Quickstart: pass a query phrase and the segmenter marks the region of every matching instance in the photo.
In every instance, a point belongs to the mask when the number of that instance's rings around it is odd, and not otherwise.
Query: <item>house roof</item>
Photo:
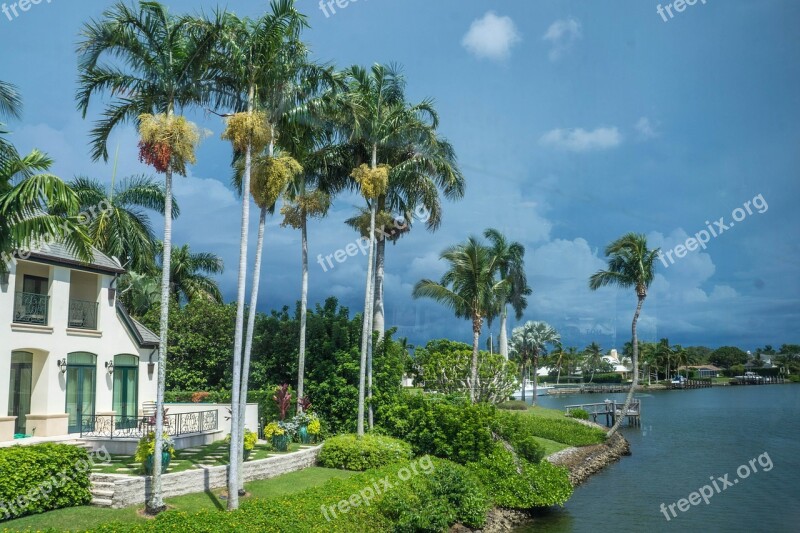
[[[160,337],[129,315],[127,311],[121,302],[117,301],[116,306],[118,314],[130,332],[136,340],[137,344],[142,348],[157,348],[160,343]]]
[[[63,243],[55,242],[40,245],[31,249],[29,253],[22,257],[17,253],[16,256],[26,260],[63,265],[104,273],[119,274],[126,272],[117,262],[92,246],[93,258],[91,262],[84,262]]]

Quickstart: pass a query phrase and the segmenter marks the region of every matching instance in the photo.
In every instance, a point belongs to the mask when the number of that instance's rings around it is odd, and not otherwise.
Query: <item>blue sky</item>
[[[798,281],[800,212],[797,208],[800,130],[800,4],[789,0],[701,0],[664,22],[652,0],[558,1],[359,0],[326,15],[314,0],[297,1],[312,25],[305,36],[318,60],[339,65],[397,62],[404,65],[410,101],[433,98],[441,115],[441,132],[455,145],[468,183],[466,198],[446,207],[444,225],[435,235],[418,229],[387,251],[387,322],[416,343],[443,336],[470,341],[470,326],[433,303],[411,300],[411,286],[422,277],[438,278],[445,267],[437,258],[443,247],[494,226],[527,246],[527,272],[535,291],[523,320],[544,320],[557,327],[567,345],[582,347],[595,339],[606,349],[620,347],[629,337],[635,294],[612,289],[589,292],[588,277],[603,266],[604,245],[630,230],[647,234],[651,244],[673,252],[674,264],[661,264],[644,308],[639,334],[647,341],[667,337],[675,344],[739,345],[748,350],[765,343],[798,342]],[[18,84],[26,101],[23,120],[13,123],[13,140],[21,151],[37,147],[56,158],[55,172],[65,179],[84,174],[110,182],[111,166],[90,161],[87,136],[91,120],[82,120],[74,102],[77,74],[74,47],[81,24],[112,4],[104,0],[45,0],[17,16],[0,14],[0,79]],[[220,280],[227,299],[234,298],[238,247],[239,203],[229,185],[229,145],[219,140],[222,124],[213,116],[195,112],[193,119],[213,133],[200,147],[197,166],[175,186],[182,213],[175,226],[175,241],[222,255],[228,268]],[[362,307],[366,259],[359,254],[325,272],[313,259],[343,249],[357,238],[343,223],[361,203],[357,197],[340,197],[329,217],[310,227],[310,299],[315,303],[332,294],[355,312]],[[299,297],[299,233],[269,221],[259,310],[292,305]],[[118,130],[110,146],[119,145],[119,176],[149,172],[137,160],[135,129]],[[688,253],[676,248],[720,219],[728,227],[735,217],[740,220],[699,249]],[[166,2],[177,13],[226,5],[204,0]],[[267,2],[240,0],[228,5],[240,14],[258,16]]]

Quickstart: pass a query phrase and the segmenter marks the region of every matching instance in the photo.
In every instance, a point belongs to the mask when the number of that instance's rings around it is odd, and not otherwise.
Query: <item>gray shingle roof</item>
[[[93,254],[93,261],[87,263],[82,261],[62,243],[54,242],[37,246],[32,249],[27,257],[28,260],[40,260],[84,268],[109,273],[123,273],[126,271],[115,261],[95,248],[92,248]]]
[[[117,300],[116,306],[118,314],[131,333],[135,338],[140,347],[147,348],[154,348],[159,346],[160,340],[158,336],[139,322],[129,315],[123,304]]]

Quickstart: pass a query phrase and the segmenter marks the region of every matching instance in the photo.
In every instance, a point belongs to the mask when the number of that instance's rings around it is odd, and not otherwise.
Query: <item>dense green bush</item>
[[[89,475],[91,468],[90,457],[86,450],[73,446],[57,444],[42,444],[33,446],[16,446],[0,449],[0,521],[32,514],[36,514],[51,510],[88,504],[91,500]]]
[[[379,468],[398,461],[411,459],[412,455],[411,447],[408,443],[389,437],[377,435],[365,435],[359,438],[351,433],[330,438],[323,445],[318,458],[318,464],[324,467],[358,471],[362,471],[373,468]]]
[[[510,439],[515,434],[540,437],[574,446],[583,446],[602,443],[605,439],[605,432],[599,428],[584,425],[568,419],[547,418],[531,416],[523,413],[505,412],[497,412],[498,424],[497,431]]]
[[[516,462],[510,453],[498,444],[491,454],[474,463],[466,466],[474,471],[497,506],[516,509],[531,509],[537,507],[547,507],[555,505],[563,505],[570,497],[573,490],[569,480],[568,472],[565,468],[555,466],[546,461],[534,464],[522,459]]]
[[[491,451],[494,445],[494,440],[490,429],[496,413],[495,407],[485,404],[472,404],[461,398],[403,393],[394,402],[377,411],[377,424],[385,433],[410,443],[416,456],[427,454],[451,460],[463,464],[472,461],[476,461]]]
[[[583,420],[589,420],[589,414],[586,410],[582,409],[573,409],[568,412],[566,416],[572,418]]]
[[[511,410],[521,410],[523,411],[528,409],[528,404],[523,401],[514,400],[510,401],[503,402],[497,405],[498,409]]]

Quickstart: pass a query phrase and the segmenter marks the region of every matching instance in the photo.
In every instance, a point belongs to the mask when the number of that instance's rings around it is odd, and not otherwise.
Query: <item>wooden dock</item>
[[[623,413],[624,402],[618,403],[611,400],[607,400],[601,403],[597,403],[574,405],[570,405],[565,407],[567,414],[572,410],[581,409],[587,412],[596,424],[598,417],[605,417],[605,423],[607,427],[613,426],[616,421],[617,417],[625,416],[628,425],[637,427],[641,425],[641,399],[634,398],[632,401],[627,413]]]
[[[759,376],[760,379],[753,378],[752,376],[737,376],[729,381],[731,385],[759,385],[782,384],[786,384],[786,379],[782,376]]]
[[[552,395],[565,394],[576,394],[585,393],[589,394],[596,393],[627,393],[630,389],[630,384],[595,384],[589,383],[587,384],[577,384],[573,386],[563,387],[559,387],[549,390],[548,394]]]
[[[669,390],[682,389],[689,389],[708,388],[712,388],[712,382],[709,380],[693,380],[689,379],[684,381],[681,383],[674,383],[670,382],[668,385]]]

